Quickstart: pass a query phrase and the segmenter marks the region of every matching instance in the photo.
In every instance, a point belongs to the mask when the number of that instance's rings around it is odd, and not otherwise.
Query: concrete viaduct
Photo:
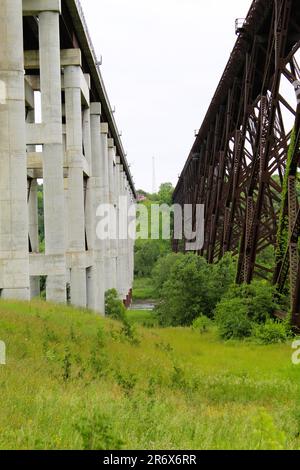
[[[98,204],[111,204],[117,217],[135,202],[136,193],[124,150],[107,95],[82,11],[78,0],[0,0],[0,298],[29,300],[40,295],[40,279],[46,278],[46,300],[61,303],[69,301],[73,305],[104,313],[104,296],[107,289],[116,288],[121,298],[128,303],[130,299],[133,277],[134,240],[117,238],[100,240],[96,234]],[[45,236],[45,251],[39,251],[38,181],[43,179],[43,196]],[[118,203],[121,195],[126,205]]]

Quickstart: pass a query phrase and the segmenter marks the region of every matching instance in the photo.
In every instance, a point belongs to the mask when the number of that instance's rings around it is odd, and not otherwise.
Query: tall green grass
[[[157,292],[155,292],[153,285],[153,280],[150,278],[136,278],[134,282],[133,295],[133,300],[135,301],[152,300],[156,300],[157,298]]]
[[[15,303],[1,301],[0,306],[0,339],[7,344],[7,366],[0,366],[0,449],[241,449],[300,449],[300,367],[291,365],[291,344],[266,346],[235,342],[221,343],[213,332],[201,336],[190,329],[176,328],[164,329],[135,327],[139,341],[132,341],[118,323],[100,318],[88,312],[41,302]]]

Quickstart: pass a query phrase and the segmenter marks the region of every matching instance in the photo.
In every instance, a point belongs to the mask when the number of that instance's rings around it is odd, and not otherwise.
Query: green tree
[[[169,278],[173,265],[177,262],[179,255],[172,253],[168,253],[165,257],[161,257],[157,262],[154,267],[152,274],[153,286],[156,293],[160,296],[161,295],[164,284]]]
[[[160,291],[160,303],[157,309],[157,313],[160,320],[161,324],[174,326],[183,325],[191,325],[194,320],[202,314],[212,318],[215,306],[226,292],[234,279],[234,261],[232,257],[228,256],[217,265],[209,265],[204,258],[200,257],[195,254],[174,254],[161,260],[154,270],[154,274],[162,284]],[[164,275],[168,278],[163,282]],[[172,260],[171,256],[175,257],[175,261]]]
[[[162,243],[158,240],[137,240],[135,246],[135,275],[139,277],[149,277],[151,274],[156,262],[160,257],[165,256],[167,248],[165,243]]]
[[[172,183],[165,183],[161,184],[158,194],[158,199],[160,204],[163,204],[172,205],[172,199],[174,191],[174,187],[173,187]]]
[[[251,284],[233,285],[228,291],[221,302],[234,299],[240,299],[245,306],[249,318],[256,323],[265,323],[270,317],[275,310],[279,310],[280,308],[276,299],[276,288],[267,281],[263,280],[254,280]]]

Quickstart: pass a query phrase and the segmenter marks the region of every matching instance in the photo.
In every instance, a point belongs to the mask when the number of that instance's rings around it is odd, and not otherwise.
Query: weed
[[[104,414],[95,413],[92,417],[82,417],[74,427],[81,437],[84,450],[121,450],[124,444],[122,440],[115,434],[111,422],[111,418]]]
[[[64,382],[68,382],[70,380],[71,376],[71,372],[72,364],[71,359],[72,357],[69,348],[66,348],[65,350],[65,354],[63,360],[63,372],[62,377]]]
[[[119,370],[119,372],[115,374],[116,381],[123,391],[125,395],[125,396],[129,397],[132,395],[133,391],[135,388],[137,383],[137,379],[135,375],[132,373],[122,374]]]

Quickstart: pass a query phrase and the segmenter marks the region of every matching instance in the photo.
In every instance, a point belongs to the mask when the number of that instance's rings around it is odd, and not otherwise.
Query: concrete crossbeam
[[[41,12],[46,11],[50,11],[54,12],[61,13],[61,0],[23,0],[22,4],[23,12],[23,16],[33,16],[37,15]]]
[[[60,51],[60,62],[62,67],[70,65],[77,66],[81,66],[82,62],[81,49],[66,49]],[[40,70],[40,63],[39,50],[25,50],[24,53],[24,66],[25,70]]]

